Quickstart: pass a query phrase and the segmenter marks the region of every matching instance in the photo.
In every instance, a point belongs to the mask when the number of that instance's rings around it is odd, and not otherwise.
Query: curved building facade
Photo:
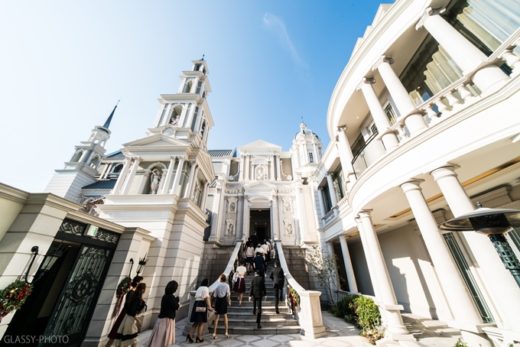
[[[520,100],[519,60],[520,8],[512,1],[468,0],[444,1],[400,0],[391,5],[381,5],[372,25],[358,41],[351,57],[337,83],[331,98],[327,118],[327,126],[331,141],[325,152],[320,172],[313,177],[320,204],[318,210],[322,243],[337,260],[340,290],[374,295],[382,310],[389,335],[407,335],[401,316],[402,311],[424,317],[439,318],[462,330],[470,345],[489,345],[489,341],[517,341],[520,333],[520,287],[503,263],[487,236],[474,232],[445,232],[438,228],[444,221],[474,211],[477,200],[487,207],[520,208],[520,123],[517,110]],[[504,236],[518,258],[520,230],[510,229]]]

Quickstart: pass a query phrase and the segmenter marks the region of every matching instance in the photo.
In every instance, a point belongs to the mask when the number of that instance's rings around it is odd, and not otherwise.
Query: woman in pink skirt
[[[179,298],[173,295],[178,287],[178,283],[175,281],[170,281],[166,286],[165,291],[165,295],[162,297],[160,313],[154,327],[149,345],[149,347],[166,347],[175,343],[175,316],[179,306]]]

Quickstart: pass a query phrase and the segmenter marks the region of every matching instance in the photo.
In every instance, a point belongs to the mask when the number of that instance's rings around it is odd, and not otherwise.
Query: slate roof
[[[105,157],[105,159],[110,160],[124,159],[125,158],[121,150],[119,150],[114,152],[113,152],[109,154]]]
[[[82,189],[111,189],[114,187],[117,180],[117,178],[115,179],[105,180],[101,180],[88,185],[83,187]]]

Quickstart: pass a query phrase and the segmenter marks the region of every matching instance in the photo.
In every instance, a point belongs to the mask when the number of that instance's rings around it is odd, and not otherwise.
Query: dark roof
[[[116,179],[104,180],[98,181],[83,187],[82,189],[111,189],[114,187],[117,180],[117,177]]]
[[[209,155],[212,157],[223,157],[232,156],[236,156],[236,151],[232,149],[233,150],[229,150],[227,149],[225,150],[208,150]]]
[[[116,160],[119,159],[123,159],[125,158],[121,150],[120,150],[113,152],[109,154],[104,158],[106,159]]]

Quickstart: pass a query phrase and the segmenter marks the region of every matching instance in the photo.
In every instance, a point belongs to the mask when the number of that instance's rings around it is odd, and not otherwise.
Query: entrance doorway
[[[250,235],[251,239],[256,245],[264,240],[271,239],[271,223],[270,209],[259,209],[255,210],[250,210]]]
[[[0,346],[9,344],[7,337],[12,341],[25,336],[25,346],[80,346],[89,323],[119,238],[118,234],[89,225],[70,220],[65,220],[45,256],[33,280],[33,291],[25,303],[16,313],[8,327]]]

